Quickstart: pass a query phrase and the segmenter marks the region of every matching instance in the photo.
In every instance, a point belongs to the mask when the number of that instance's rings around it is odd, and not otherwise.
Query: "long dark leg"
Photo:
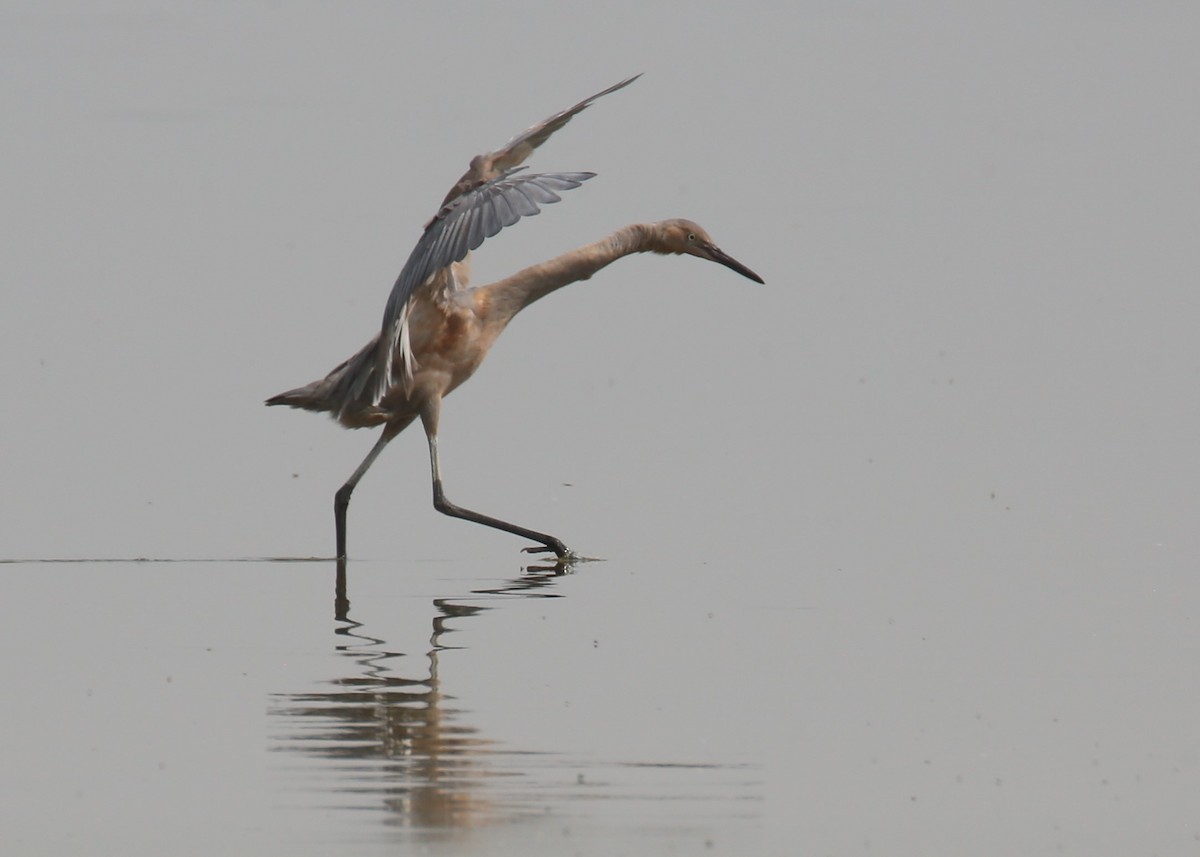
[[[386,425],[379,439],[359,466],[345,483],[335,494],[335,517],[337,558],[342,560],[346,559],[346,518],[350,498],[357,484],[389,442],[411,422],[410,419],[402,423]]]
[[[441,513],[507,532],[541,544],[544,548],[525,548],[527,552],[553,551],[559,559],[570,559],[572,554],[560,539],[455,505],[446,498],[443,487],[438,450],[437,433],[440,402],[428,402],[421,414],[428,441],[431,463],[434,507]]]

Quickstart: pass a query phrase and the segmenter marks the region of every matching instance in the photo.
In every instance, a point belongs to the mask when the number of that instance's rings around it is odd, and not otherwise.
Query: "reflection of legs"
[[[427,403],[421,414],[428,441],[431,462],[434,506],[441,513],[507,532],[540,543],[545,548],[525,548],[528,552],[552,551],[561,559],[569,559],[570,553],[562,541],[555,537],[535,531],[455,505],[446,498],[443,487],[438,450],[437,433],[440,408],[440,401],[433,400]]]
[[[357,484],[389,442],[403,430],[413,420],[410,418],[404,422],[385,425],[383,432],[374,446],[359,466],[341,488],[335,493],[335,518],[337,553],[337,559],[346,559],[346,517],[350,498]]]

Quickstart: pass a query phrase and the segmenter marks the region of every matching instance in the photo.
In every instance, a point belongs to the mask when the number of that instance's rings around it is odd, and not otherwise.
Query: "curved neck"
[[[616,231],[605,238],[536,265],[530,266],[507,278],[474,290],[475,307],[484,316],[505,324],[521,310],[553,291],[571,283],[586,279],[613,262],[630,254],[651,251],[654,231],[650,224],[632,224]]]

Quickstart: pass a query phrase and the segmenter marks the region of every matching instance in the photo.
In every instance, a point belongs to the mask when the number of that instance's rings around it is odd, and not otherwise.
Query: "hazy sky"
[[[690,260],[633,259],[538,306],[513,326],[479,375],[450,401],[444,423],[447,468],[482,485],[525,483],[530,503],[559,483],[616,465],[650,476],[663,455],[718,468],[737,494],[783,472],[804,482],[826,438],[858,437],[857,459],[878,435],[947,442],[995,483],[1023,456],[1097,455],[1105,466],[1070,465],[1057,479],[1089,478],[1142,454],[1171,474],[1190,465],[1195,434],[1197,213],[1194,11],[1177,4],[744,4],[718,9],[640,1],[586,14],[555,4],[377,4],[37,6],[7,3],[0,12],[0,99],[6,136],[3,277],[4,434],[13,453],[2,461],[6,555],[276,552],[291,544],[297,515],[311,534],[326,526],[326,495],[370,446],[366,433],[346,434],[324,418],[261,408],[265,396],[320,376],[364,342],[420,227],[471,155],[630,72],[646,73],[634,86],[598,103],[536,154],[535,168],[598,170],[600,179],[477,254],[476,279],[498,276],[634,220],[692,216],[769,282],[761,288]],[[388,452],[402,481],[426,479],[415,445]],[[425,488],[396,495],[377,520],[427,504]],[[529,476],[530,458],[544,462],[545,480]],[[756,516],[768,530],[780,523],[770,511]]]

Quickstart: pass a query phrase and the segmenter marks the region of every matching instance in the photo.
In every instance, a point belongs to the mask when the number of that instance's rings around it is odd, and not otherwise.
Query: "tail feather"
[[[346,423],[372,422],[377,410],[372,400],[374,375],[378,371],[376,358],[378,335],[353,356],[336,367],[325,378],[268,398],[265,403],[269,406],[282,405],[319,412],[328,412],[340,421]]]
[[[286,391],[268,398],[264,403],[269,406],[283,405],[318,411],[325,411],[330,409],[320,400],[319,391],[322,382],[318,381],[301,387]]]

